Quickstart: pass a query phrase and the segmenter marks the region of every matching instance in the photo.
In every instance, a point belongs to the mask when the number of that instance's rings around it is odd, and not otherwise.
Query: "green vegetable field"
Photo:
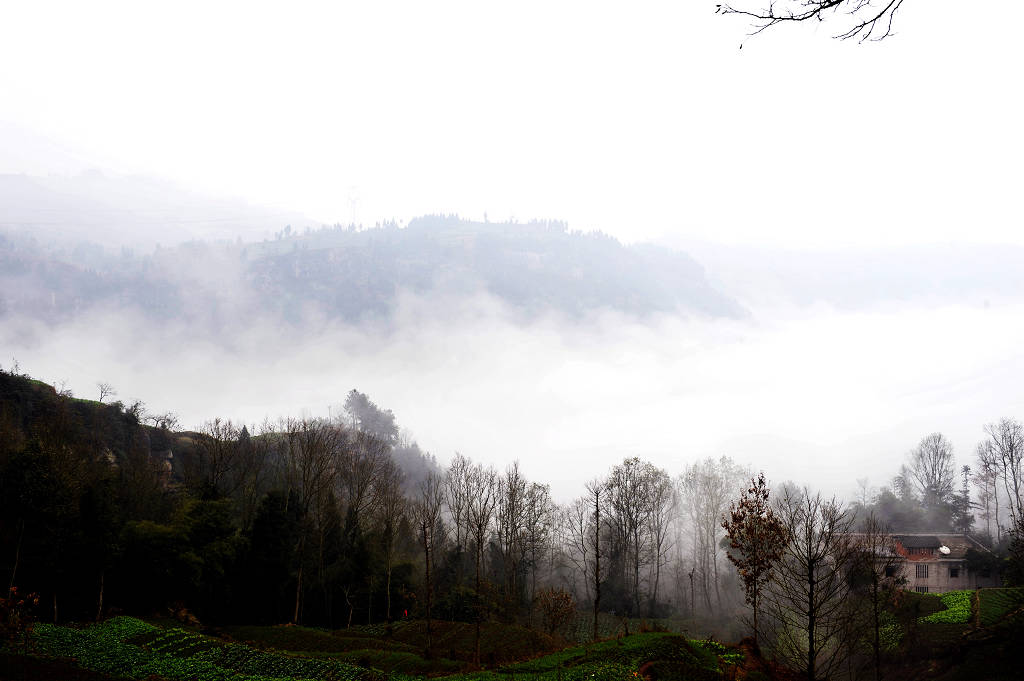
[[[30,638],[32,655],[45,659],[70,661],[83,669],[117,678],[186,681],[298,681],[309,679],[332,681],[378,681],[423,678],[415,664],[420,657],[401,644],[389,651],[379,638],[363,635],[347,636],[298,627],[250,627],[233,629],[232,634],[252,637],[250,645],[175,627],[162,628],[131,617],[116,617],[102,623],[80,627],[37,624]],[[689,640],[678,634],[660,632],[638,634],[558,651],[544,656],[486,670],[451,675],[460,668],[454,661],[432,661],[434,674],[447,672],[453,681],[503,681],[517,677],[542,681],[608,681],[639,678],[642,666],[657,677],[703,681],[723,678],[723,672],[744,661],[743,653],[713,641]],[[257,646],[256,640],[281,642],[293,650]],[[361,638],[366,648],[357,651],[353,646]],[[369,661],[369,667],[352,663],[353,659]],[[338,639],[337,647],[329,642]]]

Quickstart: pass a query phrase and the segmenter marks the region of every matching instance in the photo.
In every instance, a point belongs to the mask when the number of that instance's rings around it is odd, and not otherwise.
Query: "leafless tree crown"
[[[822,21],[831,20],[846,21],[846,26],[833,36],[843,40],[854,39],[860,42],[881,40],[893,34],[893,21],[904,0],[779,0],[757,9],[748,9],[727,4],[716,5],[716,13],[741,15],[750,18],[755,25],[751,35],[756,35],[778,24],[806,22],[812,20]]]

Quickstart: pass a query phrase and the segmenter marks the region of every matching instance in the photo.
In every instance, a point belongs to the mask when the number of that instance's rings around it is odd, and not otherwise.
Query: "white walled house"
[[[923,593],[942,593],[948,591],[1000,586],[998,575],[991,572],[968,571],[965,559],[968,548],[984,553],[990,553],[988,549],[966,534],[913,533],[915,534],[893,534],[897,551],[906,559],[902,564],[903,575],[906,579],[906,589]]]

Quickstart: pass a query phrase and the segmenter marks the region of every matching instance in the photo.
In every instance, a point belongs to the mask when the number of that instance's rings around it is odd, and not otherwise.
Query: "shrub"
[[[11,586],[6,598],[0,597],[0,641],[20,642],[23,647],[27,640],[27,634],[34,620],[34,610],[40,600],[38,594],[33,593],[25,595],[19,595],[17,587]]]
[[[562,588],[557,589],[552,588],[543,590],[537,595],[536,600],[544,625],[545,631],[550,635],[563,634],[567,626],[573,619],[576,613],[576,604],[572,596]]]

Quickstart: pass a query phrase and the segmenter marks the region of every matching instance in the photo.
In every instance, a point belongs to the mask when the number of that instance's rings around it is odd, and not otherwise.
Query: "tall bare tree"
[[[527,482],[520,472],[518,461],[511,464],[497,481],[496,524],[497,543],[502,559],[502,564],[505,580],[505,594],[509,603],[518,603],[519,591],[518,575],[524,546],[523,537],[525,531]]]
[[[547,550],[551,539],[554,516],[554,507],[550,498],[550,486],[531,482],[525,492],[523,546],[530,572],[530,585],[529,601],[532,615],[533,603],[537,595],[537,576],[542,558]]]
[[[475,591],[476,605],[474,639],[474,662],[480,665],[480,639],[481,623],[485,613],[482,592],[482,563],[488,537],[493,523],[498,494],[497,475],[493,469],[478,464],[470,468],[468,478],[468,491],[467,516],[472,534],[474,552],[475,576]]]
[[[576,499],[561,511],[561,528],[568,556],[583,584],[583,593],[592,606],[592,639],[597,640],[599,632],[599,616],[603,586],[606,576],[607,564],[604,560],[608,550],[604,535],[609,527],[609,501],[610,493],[606,479],[596,478],[585,484],[585,495]]]
[[[461,554],[468,546],[468,538],[470,527],[467,517],[468,513],[470,479],[472,466],[471,462],[460,453],[456,453],[447,471],[445,482],[445,499],[452,522],[457,553]]]
[[[441,517],[445,489],[444,480],[431,471],[420,484],[418,497],[414,505],[414,514],[424,554],[425,579],[424,586],[426,609],[427,656],[432,658],[433,652],[432,611],[433,583],[433,565],[436,552],[444,540],[444,529]]]
[[[277,435],[272,423],[265,421],[256,436],[252,437],[247,428],[243,427],[239,434],[239,464],[235,468],[235,478],[232,482],[237,506],[239,510],[242,530],[246,532],[251,528],[259,503],[265,493],[269,491],[274,473],[274,461],[271,455]]]
[[[599,635],[599,616],[601,596],[601,587],[604,577],[601,559],[603,550],[601,536],[606,523],[608,500],[609,495],[607,481],[595,479],[586,484],[586,495],[587,505],[590,510],[585,542],[589,542],[591,548],[589,552],[592,557],[590,564],[590,580],[593,591],[593,628],[592,639],[597,642]]]
[[[978,444],[976,451],[977,470],[973,478],[974,483],[979,489],[979,503],[982,510],[981,517],[986,521],[986,533],[990,542],[998,543],[1001,538],[1001,534],[999,522],[999,491],[1000,469],[999,458],[991,441],[986,440]],[[993,521],[995,525],[996,533],[992,532]]]
[[[407,509],[407,501],[403,493],[404,475],[395,462],[387,458],[379,467],[379,472],[374,484],[375,505],[383,551],[385,575],[385,615],[387,623],[391,623],[391,583],[396,545],[401,521]]]
[[[641,605],[641,572],[650,556],[649,549],[650,541],[649,522],[652,511],[652,490],[658,471],[653,465],[636,457],[626,459],[612,469],[607,482],[610,521],[615,530],[621,554],[625,559],[620,566],[624,583],[628,586],[634,614],[639,616]]]
[[[116,391],[110,383],[104,382],[98,382],[97,386],[99,393],[99,397],[98,401],[102,403],[108,397],[112,397],[117,395]]]
[[[940,433],[933,433],[924,437],[917,446],[908,455],[908,462],[901,469],[901,475],[911,486],[925,509],[935,509],[949,502],[953,494],[956,480],[955,460],[951,443]]]
[[[655,469],[650,486],[650,511],[647,522],[647,532],[650,538],[649,544],[651,573],[650,582],[649,615],[655,616],[663,568],[668,564],[670,552],[673,546],[671,528],[677,516],[677,493],[671,478],[665,470]]]
[[[765,594],[765,604],[776,625],[774,643],[777,655],[795,666],[804,665],[808,681],[831,677],[850,653],[849,641],[853,613],[848,574],[853,554],[853,544],[850,533],[853,517],[834,499],[826,500],[804,488],[800,490],[786,489],[775,510],[785,527],[788,540],[786,551]]]
[[[591,599],[591,581],[589,576],[593,559],[591,554],[593,542],[590,534],[593,510],[587,496],[576,498],[561,510],[559,527],[564,551],[571,564],[573,577],[570,585],[578,598],[579,592],[576,587],[576,575],[580,575],[583,588],[583,594],[588,603]]]
[[[985,425],[985,430],[993,460],[998,468],[999,474],[1006,497],[1011,526],[1016,533],[1024,532],[1024,520],[1022,516],[1024,504],[1024,426],[1014,419],[1004,418],[997,423]]]
[[[241,462],[241,458],[239,443],[240,429],[229,420],[216,418],[203,424],[195,441],[198,455],[185,470],[187,484],[202,495],[217,498],[234,494],[238,483],[237,468]]]
[[[688,466],[679,478],[679,484],[682,509],[692,529],[693,557],[696,575],[699,579],[706,608],[712,608],[711,598],[712,584],[718,606],[722,605],[718,565],[719,541],[724,531],[721,525],[721,518],[727,512],[730,502],[741,489],[746,472],[727,457],[722,457],[717,461],[709,457]]]
[[[284,478],[288,489],[287,504],[296,504],[295,514],[299,519],[299,534],[295,552],[298,562],[293,617],[293,623],[299,624],[304,583],[305,556],[311,542],[317,535],[323,536],[323,526],[316,523],[317,516],[326,509],[326,503],[333,491],[339,468],[339,459],[345,447],[345,435],[340,428],[323,419],[289,419],[282,424],[282,456],[284,463]]]
[[[864,519],[858,532],[853,538],[851,580],[854,586],[855,595],[865,611],[868,619],[874,676],[876,681],[881,678],[881,634],[884,624],[883,614],[904,584],[905,580],[902,576],[902,566],[905,560],[899,549],[898,544],[887,527],[872,512]]]

